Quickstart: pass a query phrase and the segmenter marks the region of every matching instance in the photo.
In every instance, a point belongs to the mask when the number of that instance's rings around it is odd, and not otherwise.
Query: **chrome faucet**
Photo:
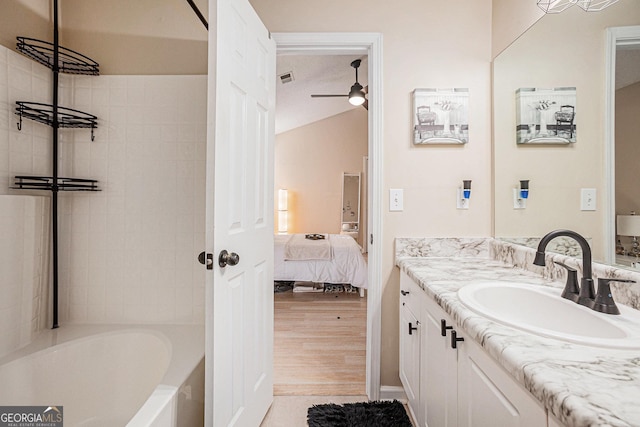
[[[533,264],[540,266],[545,266],[545,251],[546,247],[551,240],[560,236],[564,236],[572,238],[578,242],[581,248],[582,254],[583,275],[580,281],[580,288],[577,300],[577,303],[593,309],[595,297],[594,282],[592,278],[592,260],[591,249],[585,238],[576,232],[569,230],[555,230],[545,235],[539,243]]]

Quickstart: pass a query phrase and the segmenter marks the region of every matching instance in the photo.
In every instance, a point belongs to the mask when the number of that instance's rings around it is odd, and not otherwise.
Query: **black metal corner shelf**
[[[16,180],[12,189],[35,190],[46,190],[50,191],[54,190],[54,184],[56,181],[55,177],[45,176],[15,176],[15,180]],[[57,180],[57,191],[102,191],[98,186],[98,180],[75,178],[70,178],[58,177]]]
[[[94,75],[99,75],[99,64],[91,59],[73,50],[58,46],[58,71],[64,73],[71,74]],[[53,69],[55,62],[55,44],[37,39],[22,37],[17,37],[17,50],[48,68]]]
[[[20,118],[18,125],[19,131],[22,126],[22,117],[50,126],[56,125],[59,128],[88,128],[92,129],[92,141],[93,139],[93,129],[97,128],[97,117],[93,115],[74,109],[63,107],[42,103],[20,101],[16,101],[17,106],[15,112]],[[57,118],[54,114],[54,109],[57,110]]]
[[[52,70],[52,103],[48,104],[33,102],[17,101],[15,114],[19,116],[18,130],[22,129],[22,117],[50,126],[52,130],[52,176],[16,176],[14,185],[11,189],[51,191],[51,230],[52,242],[51,261],[52,295],[51,299],[52,311],[52,329],[58,328],[59,258],[58,195],[60,191],[102,191],[97,187],[98,180],[59,177],[59,140],[58,133],[60,128],[91,128],[91,140],[94,141],[94,130],[97,126],[97,117],[80,111],[59,106],[59,73],[99,76],[99,67],[97,63],[84,55],[60,46],[59,41],[59,0],[53,0],[53,43],[26,37],[17,37],[17,50],[26,56],[47,67]]]

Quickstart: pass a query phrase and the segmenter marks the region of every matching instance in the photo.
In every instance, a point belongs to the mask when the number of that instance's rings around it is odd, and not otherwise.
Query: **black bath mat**
[[[392,401],[380,401],[349,403],[341,405],[335,404],[329,404],[315,405],[309,408],[307,418],[309,427],[413,427],[403,405],[396,400]]]

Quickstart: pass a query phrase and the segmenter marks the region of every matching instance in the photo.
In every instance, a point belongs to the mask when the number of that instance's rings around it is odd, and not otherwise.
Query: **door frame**
[[[383,140],[383,125],[382,116],[383,112],[382,57],[382,33],[271,33],[272,37],[276,44],[276,54],[307,55],[313,54],[324,55],[343,54],[368,55],[369,106],[368,111],[368,154],[369,158],[367,222],[368,235],[363,237],[368,240],[368,274],[367,305],[366,357],[366,390],[369,400],[379,400],[380,396],[381,308],[382,292],[381,273],[382,247],[382,200],[383,166],[382,162]]]

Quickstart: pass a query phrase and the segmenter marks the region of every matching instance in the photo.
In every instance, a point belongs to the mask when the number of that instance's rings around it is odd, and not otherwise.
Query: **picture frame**
[[[516,90],[516,144],[546,144],[567,145],[577,142],[576,105],[576,87],[559,87],[557,88],[520,88]]]
[[[430,88],[426,89],[414,89],[413,94],[413,145],[444,144],[466,144],[469,140],[469,88],[451,88],[441,89]]]

